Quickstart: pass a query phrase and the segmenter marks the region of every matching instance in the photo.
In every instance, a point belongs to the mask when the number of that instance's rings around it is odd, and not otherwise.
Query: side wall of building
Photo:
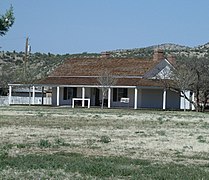
[[[126,107],[133,108],[134,106],[134,98],[135,94],[133,93],[135,93],[133,88],[129,88],[127,92],[128,93],[127,98],[129,98],[129,103],[119,102],[121,101],[115,101],[114,103],[113,98],[113,90],[112,88],[111,99],[111,107]]]
[[[194,105],[190,103],[186,98],[185,100],[183,93],[181,93],[180,102],[180,109],[184,110],[182,109],[189,110],[195,110],[195,109]],[[185,91],[185,94],[186,96],[194,101],[194,93],[192,93],[189,91]]]
[[[166,108],[169,109],[173,109],[177,110],[175,109],[180,109],[180,94],[177,92],[171,91],[167,91],[166,104]]]
[[[163,91],[159,89],[142,89],[141,92],[141,104],[140,108],[156,108],[161,109],[163,105]]]
[[[57,104],[57,89],[58,88],[54,87],[52,89],[52,106],[56,106]]]

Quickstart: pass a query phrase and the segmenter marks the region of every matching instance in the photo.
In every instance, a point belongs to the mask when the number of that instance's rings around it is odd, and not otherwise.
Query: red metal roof
[[[134,58],[104,58],[85,58],[81,59],[68,59],[49,76],[96,76],[101,75],[101,72],[108,70],[112,75],[133,76],[141,76],[145,74],[149,69],[155,66],[158,62],[155,62],[151,60],[138,59]]]
[[[141,78],[145,73],[157,65],[159,62],[154,61],[145,59],[129,58],[86,58],[80,59],[75,58],[71,59],[65,60],[65,62],[52,72],[52,74],[48,77],[38,82],[39,84],[62,85],[99,85],[97,78],[105,71],[108,71],[111,75],[117,79],[116,84],[114,85],[121,86],[163,86],[159,80],[153,80]]]
[[[39,82],[39,84],[59,85],[96,85],[100,85],[96,77],[49,77]],[[162,83],[160,80],[152,79],[134,78],[115,78],[116,80],[116,84],[113,85],[118,86],[149,86],[162,87]]]

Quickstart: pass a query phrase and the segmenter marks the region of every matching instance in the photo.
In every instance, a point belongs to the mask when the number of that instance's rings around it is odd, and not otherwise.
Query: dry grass
[[[50,154],[58,152],[73,153],[80,153],[86,156],[121,156],[136,159],[143,159],[151,161],[154,163],[169,163],[195,165],[199,165],[203,166],[209,164],[209,115],[195,112],[174,112],[134,110],[81,109],[60,108],[44,107],[0,107],[0,133],[1,137],[0,142],[1,149],[9,145],[8,151],[8,155],[12,157],[17,157],[18,155],[37,154]],[[105,138],[110,140],[107,142],[104,141]],[[40,145],[41,140],[44,144]]]

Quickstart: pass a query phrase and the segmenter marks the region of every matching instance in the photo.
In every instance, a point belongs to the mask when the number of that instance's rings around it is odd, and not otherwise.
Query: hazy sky
[[[24,51],[25,38],[29,35],[32,52],[39,52],[46,53],[50,52],[56,54],[90,52],[99,52],[108,50],[138,48],[165,43],[175,43],[190,46],[197,46],[209,42],[209,0],[0,0],[0,15],[13,4],[14,12],[16,18],[15,23],[6,36],[0,38],[0,42],[1,50],[7,51]]]

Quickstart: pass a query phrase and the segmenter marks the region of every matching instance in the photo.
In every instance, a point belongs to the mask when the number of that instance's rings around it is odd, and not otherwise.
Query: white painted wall
[[[60,87],[60,96],[59,97],[60,101],[60,105],[71,105],[72,104],[72,100],[70,99],[64,100],[63,96],[64,98],[64,87]]]
[[[91,88],[90,91],[90,95],[91,93],[90,98],[90,105],[93,106],[95,105],[95,102],[96,90],[95,88]]]
[[[72,99],[65,100],[63,99],[64,95],[63,97],[64,91],[64,87],[60,87],[60,97],[59,95],[60,106],[63,105],[72,105]],[[57,105],[57,89],[58,88],[54,87],[52,89],[52,105],[55,106]],[[91,95],[91,88],[85,88],[85,98],[89,98],[92,100],[90,101],[93,101],[93,97]],[[82,88],[77,88],[77,96],[78,98],[82,98]],[[92,102],[91,103],[91,105],[93,105],[95,104],[92,104]]]
[[[90,106],[95,104],[91,104],[93,103],[91,102],[93,97],[91,97],[91,91],[94,89],[92,88],[85,88],[85,98],[90,98]],[[85,108],[87,105],[87,101],[85,101]],[[81,90],[82,92],[82,89]]]
[[[85,88],[85,98],[90,98],[91,96],[91,88]],[[93,88],[92,87],[92,89],[93,89]]]
[[[172,73],[171,72],[171,68],[168,66],[167,66],[163,69],[154,77],[152,78],[157,78],[160,79],[158,78],[163,79],[171,79]]]
[[[141,92],[142,93],[141,96],[141,106],[139,107],[144,108],[157,108],[162,109],[163,103],[163,90],[157,89],[142,89]]]
[[[77,96],[78,98],[82,98],[82,88],[77,88]]]
[[[162,109],[163,107],[163,90],[161,89],[142,89],[141,92],[141,106],[138,107],[145,108],[155,108]],[[179,109],[180,107],[180,95],[176,92],[172,92],[174,91],[167,90],[166,95],[166,109]]]
[[[115,102],[113,100],[113,88],[111,92],[112,93],[111,96],[111,107],[127,107],[134,108],[134,89],[128,89],[128,93],[129,103],[124,103],[119,101]]]
[[[135,89],[131,89],[133,88],[129,89],[128,88],[128,93],[129,103],[129,107],[130,107],[134,108],[134,104],[135,94]]]
[[[180,100],[180,109],[184,110],[182,109],[191,110],[189,109],[194,110],[195,109],[194,106],[187,100],[183,98],[185,97],[181,97]],[[190,97],[190,91],[185,91],[186,96],[191,98],[193,97]],[[181,95],[183,96],[182,92]]]
[[[129,104],[124,103],[120,102],[113,102],[113,89],[111,89],[111,107],[129,107],[133,108],[134,106],[134,97],[135,93],[134,89],[128,89],[128,98],[130,98]],[[95,93],[94,88],[85,88],[85,98],[90,98],[91,102],[91,106],[94,106],[95,104]],[[60,87],[60,105],[71,105],[71,100],[63,100],[64,87]],[[57,104],[57,89],[58,88],[54,87],[52,89],[52,105],[56,106]],[[78,98],[82,98],[82,88],[77,88],[77,96]],[[140,100],[140,95],[141,91],[139,89],[138,93],[138,97]],[[100,89],[100,101],[102,98],[102,93]],[[140,104],[139,100],[138,103],[139,104]],[[107,100],[107,97],[106,98]]]
[[[138,89],[138,94],[137,98],[138,96],[137,106],[138,108],[142,107],[142,89]]]
[[[57,87],[52,87],[52,105],[55,106],[57,105]]]

